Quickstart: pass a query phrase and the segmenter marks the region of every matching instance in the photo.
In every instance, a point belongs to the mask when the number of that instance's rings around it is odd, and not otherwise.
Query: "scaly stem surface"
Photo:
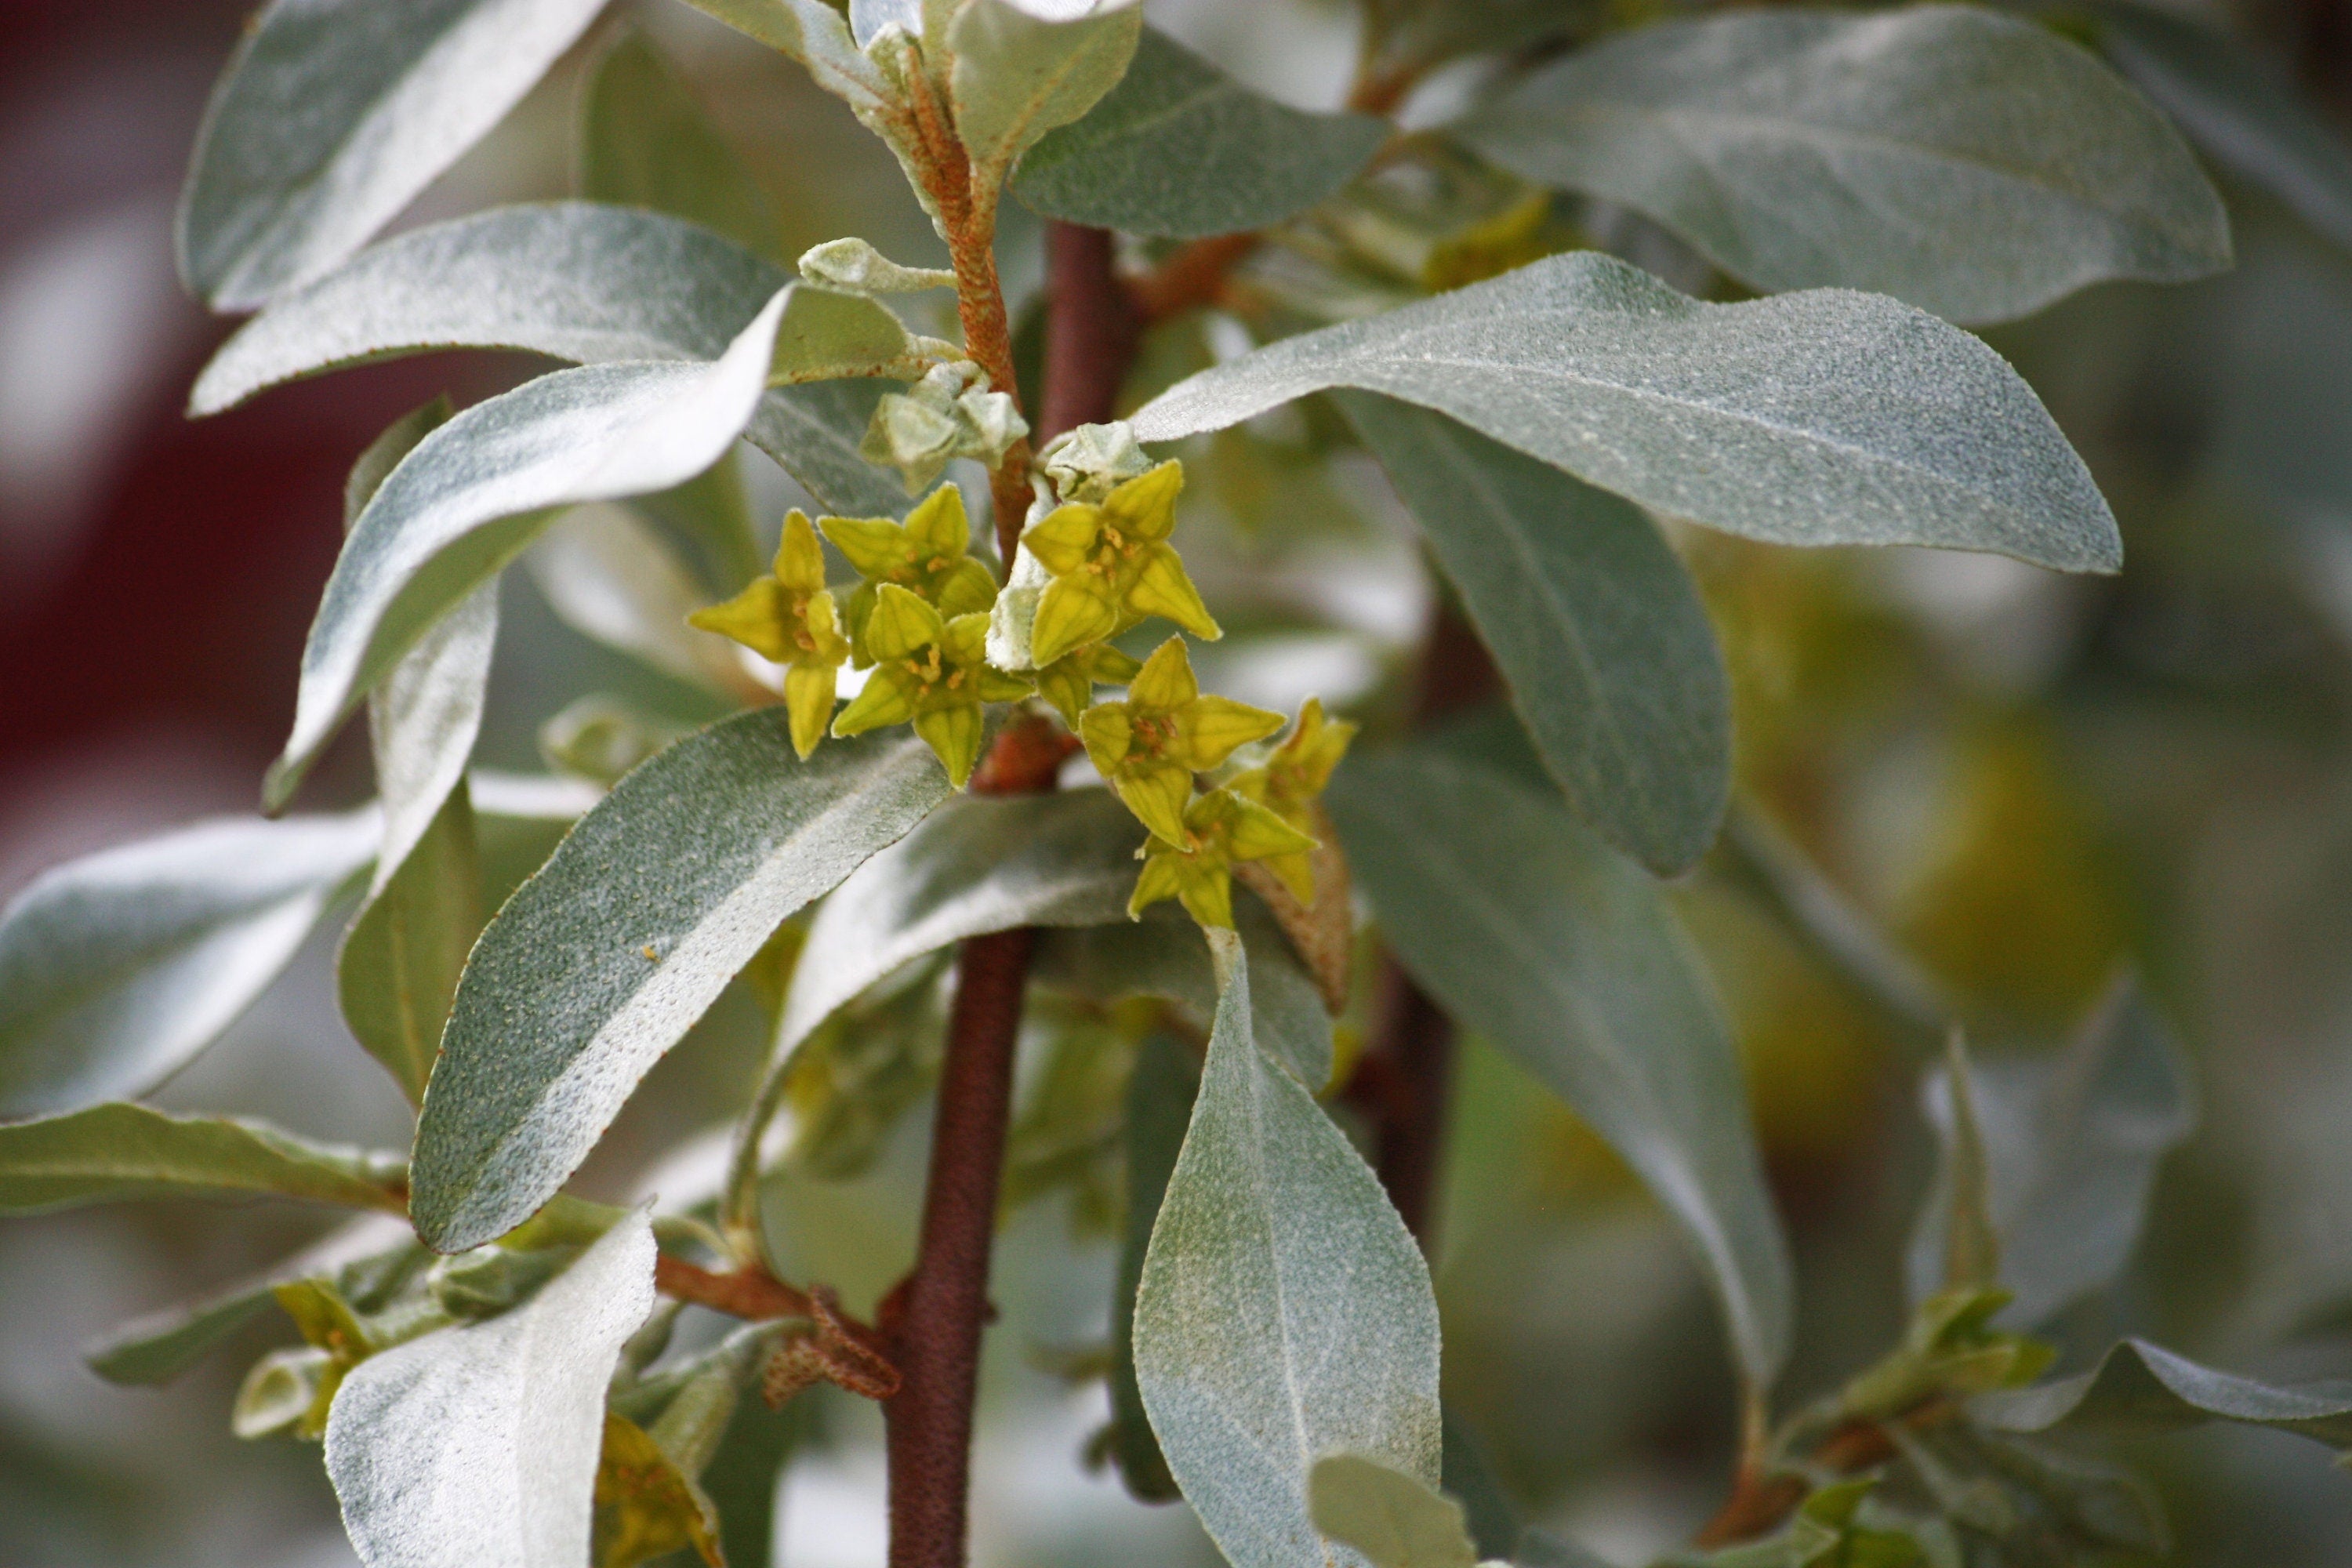
[[[916,1265],[879,1313],[890,1357],[904,1381],[887,1404],[891,1568],[961,1568],[965,1562],[970,1455],[989,1269],[1010,1108],[1015,1047],[1035,931],[1022,929],[970,939],[962,945],[942,1072]],[[1056,226],[1049,240],[1049,374],[1042,401],[1044,437],[1079,423],[1105,421],[1133,351],[1134,332],[1115,330],[1124,301],[1112,273],[1108,235],[1070,235]],[[1049,791],[1072,742],[1046,720],[1017,720],[998,738],[972,784],[979,794]],[[1002,390],[1016,392],[992,255],[953,244],[971,352]],[[998,473],[997,516],[1002,556],[1010,563],[1022,520],[1003,493],[1012,458]],[[1019,491],[1025,509],[1027,452],[1022,450]],[[1003,359],[1001,378],[982,348]]]

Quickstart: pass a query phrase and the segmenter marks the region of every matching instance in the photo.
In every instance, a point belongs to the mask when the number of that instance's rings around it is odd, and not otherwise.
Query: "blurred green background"
[[[1986,1053],[2050,1050],[2125,964],[2140,971],[2197,1064],[2203,1126],[2162,1168],[2147,1236],[2121,1283],[2062,1322],[2070,1363],[2122,1332],[2145,1332],[2206,1363],[2280,1379],[2352,1373],[2352,256],[2260,193],[2219,174],[2236,226],[2237,269],[2188,288],[2106,285],[1988,336],[2037,386],[2114,502],[2128,552],[2119,578],[2065,579],[1992,557],[1776,549],[1685,533],[1730,658],[1745,795],[1954,998]],[[334,549],[342,468],[382,424],[440,389],[467,400],[520,379],[524,364],[481,355],[387,365],[285,391],[205,426],[179,423],[185,384],[222,331],[181,297],[169,271],[169,205],[205,89],[236,35],[235,5],[51,2],[0,12],[0,896],[67,856],[210,812],[248,810],[288,715],[300,637]],[[1628,1563],[1677,1542],[1720,1500],[1728,1458],[1731,1384],[1701,1280],[1660,1212],[1570,1114],[1475,1041],[1463,1055],[1436,1258],[1449,1393],[1525,1513]],[[272,1327],[166,1391],[114,1389],[83,1370],[76,1347],[119,1321],[226,1282],[319,1233],[322,1220],[285,1207],[149,1205],[0,1227],[0,1561],[13,1565],[350,1563],[314,1448],[229,1436],[228,1396]],[[1933,1152],[1916,1105],[1927,1040],[1857,994],[1718,863],[1679,894],[1739,1030],[1771,1174],[1798,1247],[1802,1318],[1787,1402],[1829,1387],[1890,1341],[1902,1321],[1901,1251]],[[1203,658],[1205,684],[1286,708],[1309,689],[1379,721],[1434,599],[1402,512],[1359,458],[1324,458],[1328,431],[1297,418],[1194,443],[1187,557],[1234,636]],[[1105,1340],[1114,1240],[1066,1187],[1017,1210],[1001,1248],[975,1510],[982,1565],[1214,1562],[1184,1510],[1139,1506],[1082,1455],[1107,1406],[1100,1384],[1069,1374]],[[792,68],[677,5],[621,5],[679,62],[773,197],[782,255],[853,232],[911,265],[944,259],[884,151]],[[2135,1449],[2166,1497],[2186,1563],[2352,1565],[2352,1480],[2317,1447],[2263,1432],[2212,1431]],[[230,1037],[160,1097],[168,1106],[254,1112],[324,1138],[399,1142],[404,1108],[336,1016],[323,938]],[[526,570],[509,574],[483,763],[535,771],[541,723],[579,696],[607,691],[685,722],[698,716],[688,690],[572,630]],[[919,1104],[855,1180],[777,1179],[782,1258],[866,1310],[909,1258],[927,1128]],[[584,1178],[597,1196],[658,1189],[664,1153],[721,1122],[747,1089],[762,1043],[761,1010],[742,987],[648,1081]],[[1152,19],[1259,89],[1307,106],[1336,100],[1353,58],[1349,13],[1315,0],[1152,0]],[[819,1568],[881,1562],[879,1420],[829,1389],[786,1482],[781,1563]],[[582,49],[401,223],[569,192],[572,96]],[[2272,0],[2231,16],[2343,123],[2352,104],[2352,7]],[[1545,234],[1605,243],[1688,288],[1723,289],[1655,229],[1564,198],[1540,216]],[[1234,326],[1179,322],[1148,344],[1137,392],[1200,363]],[[366,757],[347,737],[310,798],[330,805],[365,795]],[[1008,292],[1036,287],[1034,222],[1007,210]],[[793,493],[754,456],[745,461],[770,527]],[[1335,226],[1329,240],[1377,274],[1377,246]]]

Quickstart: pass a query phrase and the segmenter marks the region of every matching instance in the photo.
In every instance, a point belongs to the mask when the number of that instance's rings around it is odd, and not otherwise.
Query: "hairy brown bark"
[[[960,1568],[966,1562],[970,1456],[982,1329],[990,1314],[987,1289],[1019,1026],[1035,931],[1022,929],[970,939],[961,949],[915,1268],[883,1306],[878,1325],[902,1383],[886,1405],[891,1568]],[[1134,351],[1137,328],[1113,272],[1110,236],[1056,224],[1049,230],[1048,358],[1041,438],[1082,423],[1106,421]],[[977,793],[1009,794],[1046,792],[1074,742],[1046,720],[1016,721],[999,737],[972,781]],[[1022,520],[1010,507],[1001,471],[995,500],[1002,552],[1009,565]],[[1008,353],[1001,388],[1013,392]],[[992,258],[988,264],[988,292],[994,297]]]

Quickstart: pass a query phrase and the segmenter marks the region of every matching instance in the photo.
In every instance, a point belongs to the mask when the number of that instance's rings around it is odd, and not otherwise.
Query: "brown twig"
[[[1706,1550],[1755,1539],[1779,1527],[1803,1501],[1812,1489],[1802,1476],[1769,1468],[1762,1453],[1750,1450],[1737,1473],[1732,1492],[1719,1510],[1694,1538],[1695,1546]],[[1853,1420],[1837,1425],[1813,1447],[1810,1463],[1814,1469],[1847,1476],[1887,1463],[1902,1452],[1894,1431],[1915,1432],[1937,1426],[1957,1416],[1961,1407],[1952,1399],[1937,1396],[1889,1421]]]
[[[988,1316],[987,1284],[1010,1107],[1014,1053],[1035,931],[1019,929],[965,941],[950,1021],[915,1268],[877,1313],[901,1386],[886,1404],[891,1568],[960,1568],[964,1563],[971,1444],[982,1332]],[[1049,345],[1056,342],[1042,402],[1045,437],[1078,423],[1104,421],[1133,352],[1133,333],[1118,330],[1119,301],[1108,237],[1065,235],[1057,227],[1049,243]],[[995,795],[1048,791],[1073,742],[1049,719],[1033,716],[1017,720],[1000,735],[972,782],[974,790]],[[997,514],[1004,559],[1009,564],[1022,519],[999,493]],[[1002,389],[1013,392],[1008,344]],[[984,277],[994,293],[992,258]]]
[[[1127,280],[1126,286],[1144,323],[1154,324],[1196,308],[1215,304],[1221,299],[1230,269],[1259,247],[1264,237],[1255,232],[1242,232],[1192,241],[1174,251],[1156,269]]]
[[[909,100],[904,127],[922,152],[917,172],[945,233],[957,285],[958,309],[966,353],[988,376],[993,389],[1019,397],[1009,323],[994,258],[998,191],[975,172],[946,108],[936,100],[928,78],[917,71],[908,79]],[[1002,562],[1008,570],[1028,502],[1029,443],[1016,442],[991,475],[992,502]]]

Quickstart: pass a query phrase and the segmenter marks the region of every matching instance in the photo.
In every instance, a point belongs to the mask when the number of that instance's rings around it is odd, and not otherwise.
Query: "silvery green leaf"
[[[110,1102],[54,1117],[0,1124],[0,1214],[36,1214],[95,1203],[159,1195],[264,1194],[398,1213],[403,1206],[398,1157],[310,1142],[257,1121],[222,1117],[175,1117],[138,1104]]]
[[[1307,1497],[1312,1522],[1322,1534],[1359,1552],[1375,1568],[1476,1568],[1476,1553],[1469,1536],[1463,1507],[1423,1479],[1380,1459],[1356,1453],[1332,1453],[1317,1459],[1308,1476]]]
[[[230,338],[199,378],[189,405],[195,415],[216,413],[278,383],[372,360],[462,346],[514,348],[585,363],[638,360],[711,360],[723,354],[734,334],[793,279],[787,271],[688,223],[663,215],[585,202],[515,205],[413,232],[375,246],[310,286],[287,292]],[[772,386],[746,434],[827,504],[847,515],[882,515],[904,505],[904,498],[856,456],[857,444],[884,386],[861,384]]]
[[[579,193],[589,200],[668,213],[723,235],[756,256],[776,256],[781,247],[775,216],[768,197],[661,52],[641,34],[631,29],[618,37],[597,60],[583,89],[576,142]]]
[[[896,25],[910,37],[919,38],[923,31],[923,0],[849,0],[848,16],[853,39],[861,49],[866,47],[884,26]]]
[[[2086,9],[2102,52],[2219,163],[2281,198],[2316,230],[2342,246],[2352,247],[2352,146],[2282,67],[2239,39],[2167,7],[2125,0],[2089,0]]]
[[[324,1454],[353,1547],[368,1568],[580,1568],[590,1557],[592,1494],[602,1444],[605,1392],[624,1342],[653,1308],[655,1247],[648,1218],[640,1211],[617,1224],[525,1306],[486,1322],[429,1333],[364,1360],[345,1377],[330,1409]]]
[[[1188,1048],[1167,1034],[1157,1030],[1147,1036],[1137,1053],[1126,1102],[1124,1124],[1126,1209],[1112,1310],[1113,1363],[1108,1381],[1112,1415],[1111,1455],[1130,1494],[1148,1502],[1173,1501],[1180,1494],[1150,1425],[1136,1374],[1134,1322],[1136,1303],[1150,1237],[1181,1148],[1197,1095],[1200,1072]]]
[[[1430,749],[1350,760],[1335,778],[1327,801],[1356,875],[1402,964],[1455,1019],[1511,1054],[1579,1113],[1625,1159],[1690,1235],[1726,1316],[1736,1361],[1752,1384],[1768,1384],[1786,1356],[1792,1305],[1789,1258],[1760,1169],[1738,1055],[1699,961],[1654,880],[1596,840],[1563,806],[1495,773]]]
[[[1482,1444],[1450,1407],[1444,1409],[1443,1421],[1442,1484],[1446,1493],[1460,1501],[1473,1542],[1481,1559],[1508,1559],[1525,1533],[1513,1505],[1505,1495]]]
[[[772,1049],[779,1063],[841,1005],[907,962],[971,936],[1029,926],[1087,926],[1125,921],[1144,833],[1109,790],[1089,789],[1028,796],[959,796],[942,806],[898,842],[873,856],[828,897],[813,920],[796,963]]]
[[[1991,1178],[1976,1110],[1978,1093],[1961,1031],[1956,1026],[1948,1036],[1944,1067],[1923,1084],[1930,1117],[1943,1142],[1942,1156],[1913,1241],[1910,1263],[1915,1306],[1938,1292],[1958,1289],[1981,1290],[1997,1288],[2000,1278],[2000,1239],[1992,1216]]]
[[[1513,701],[1549,770],[1580,816],[1615,846],[1662,876],[1680,874],[1705,854],[1722,820],[1730,787],[1729,684],[1706,610],[1683,563],[1638,508],[1433,412],[1364,394],[1344,393],[1340,404],[1411,509],[1504,676]]]
[[[910,829],[950,794],[940,767],[920,741],[880,734],[825,743],[805,763],[793,757],[785,711],[778,705],[738,716],[677,744],[632,773],[575,826],[545,867],[509,900],[482,936],[467,968],[421,1116],[414,1161],[412,1211],[427,1243],[451,1252],[494,1238],[532,1213],[579,1165],[644,1072],[694,1024],[784,919]]]
[[[868,123],[891,107],[891,89],[882,72],[859,49],[841,12],[819,0],[688,0],[693,6],[803,63],[818,86],[844,100]]]
[[[898,481],[864,459],[859,449],[879,400],[893,389],[887,382],[862,378],[773,388],[761,400],[745,433],[745,438],[781,464],[824,504],[839,515],[860,518],[897,516],[908,507],[908,500]]]
[[[459,784],[478,732],[497,629],[498,605],[495,584],[484,584],[423,637],[383,681],[370,703],[371,735],[383,826],[370,897],[381,896],[442,812],[452,790]],[[444,397],[399,420],[362,453],[345,485],[345,529],[353,526],[384,478],[430,433],[446,422],[452,411]]]
[[[341,262],[499,121],[588,26],[605,0],[275,0],[252,22],[211,99],[184,193],[177,232],[182,270],[193,289],[221,310],[247,309]]]
[[[460,346],[511,348],[584,363],[650,359],[711,360],[793,279],[790,273],[704,229],[669,216],[585,201],[511,205],[403,234],[368,249],[314,282],[282,295],[230,337],[199,377],[189,402],[193,415],[217,413],[283,381],[378,359]]]
[[[392,1073],[412,1103],[421,1101],[464,964],[487,917],[472,806],[461,777],[388,883],[375,889],[343,940],[335,963],[338,1005],[355,1039]]]
[[[2139,1432],[2179,1430],[2216,1419],[2269,1426],[2306,1436],[2338,1449],[2352,1449],[2352,1379],[2277,1386],[2210,1369],[2142,1340],[2127,1339],[2116,1345],[2092,1371],[2034,1387],[1979,1396],[1969,1409],[1979,1424],[2006,1432],[2038,1432],[2060,1426]]]
[[[331,1276],[352,1265],[371,1268],[415,1248],[413,1234],[402,1215],[369,1215],[334,1231],[313,1247],[250,1279],[192,1304],[173,1307],[124,1323],[83,1347],[84,1363],[100,1376],[118,1384],[149,1386],[167,1384],[275,1302],[274,1287],[295,1280]]]
[[[1141,27],[1140,5],[1078,6],[1069,20],[1044,19],[1005,0],[964,0],[948,26],[948,40],[954,57],[950,83],[956,132],[971,156],[975,182],[992,192],[1016,162],[1041,136],[1086,114],[1118,83],[1134,55]]]
[[[887,258],[863,238],[854,237],[829,241],[811,248],[799,258],[796,266],[804,279],[831,287],[871,295],[919,292],[956,284],[952,270],[905,267]]]
[[[1698,303],[1613,258],[1575,252],[1378,316],[1287,339],[1191,377],[1150,402],[1131,418],[1138,437],[1152,442],[1227,426],[1309,393],[1349,386],[1429,407],[1654,510],[1749,537],[1790,544],[1913,543],[1995,552],[2064,570],[2113,570],[2121,559],[2116,523],[2086,469],[2026,384],[1982,342],[1885,297],[1824,289],[1729,305]]]
[[[796,1440],[804,1429],[810,1412],[805,1401],[771,1409],[762,1398],[740,1398],[714,1460],[699,1478],[699,1485],[717,1512],[721,1547],[730,1564],[772,1563],[780,1478]]]
[[[1780,827],[1754,805],[1735,800],[1720,839],[1724,853],[1719,863],[1729,879],[1772,911],[1835,973],[1899,1020],[1933,1036],[1953,1014],[1937,981],[1877,928]]]
[[[1303,112],[1254,92],[1161,33],[1145,28],[1128,74],[1086,116],[1045,136],[1022,160],[1013,188],[1025,204],[1047,216],[1141,235],[1189,237],[1263,228],[1293,216],[1332,195],[1361,171],[1392,130],[1387,121],[1365,114]]]
[[[1045,984],[1106,1000],[1137,994],[1166,997],[1204,1026],[1215,1014],[1219,993],[1214,975],[1190,918],[1170,904],[1147,909],[1141,920],[1045,931],[1033,959],[1033,975]],[[1254,1032],[1262,1047],[1318,1092],[1331,1076],[1333,1026],[1312,975],[1272,915],[1255,896],[1236,889],[1234,913],[1251,963]]]
[[[377,815],[367,808],[349,815],[268,821],[219,818],[69,862],[39,877],[0,912],[0,1114],[19,1116],[64,1110],[111,1096],[142,1092],[166,1079],[217,1037],[272,983],[335,901],[362,885],[379,839]]]
[[[282,805],[345,715],[436,622],[526,547],[562,506],[659,491],[701,473],[728,450],[757,405],[789,292],[780,292],[715,363],[628,363],[557,371],[467,410],[430,434],[385,479],[352,530],[324,592],[302,660],[293,731],[265,786],[269,802]]]
[[[1565,30],[1585,35],[1612,17],[1605,6],[1593,0],[1375,0],[1367,12],[1383,16],[1390,56],[1423,68],[1465,55],[1512,51]]]
[[[1454,128],[1486,156],[1528,179],[1578,189],[1633,206],[1677,232],[1727,272],[1766,291],[1841,285],[1890,294],[1954,321],[1986,323],[2027,314],[2086,284],[2117,277],[2175,282],[2227,268],[2231,253],[2225,211],[2169,123],[2084,49],[2038,25],[1971,6],[1935,5],[1864,15],[1792,7],[1736,11],[1627,32],[1547,66]]]
[[[553,526],[523,558],[536,585],[560,618],[583,634],[689,683],[747,700],[762,695],[725,638],[688,626],[686,616],[712,601],[712,595],[698,585],[643,523],[620,506],[597,505],[576,509]]]
[[[1307,1514],[1307,1475],[1318,1458],[1338,1449],[1370,1455],[1433,1483],[1440,1470],[1439,1325],[1426,1265],[1372,1173],[1302,1085],[1258,1047],[1251,1035],[1248,964],[1236,934],[1208,931],[1223,984],[1200,1094],[1144,1262],[1133,1327],[1139,1387],[1170,1468],[1204,1527],[1234,1568],[1323,1568],[1328,1552]]]
[[[2116,1279],[2141,1236],[2158,1164],[2197,1125],[2198,1112],[2190,1072],[2164,1024],[2136,983],[2120,982],[2063,1054],[2054,1058],[1971,1061],[1969,1072],[1989,1180],[1990,1217],[2000,1242],[2000,1283],[2014,1294],[2002,1321],[2028,1329]],[[1911,1248],[1910,1277],[1915,1299],[1932,1293],[1948,1229],[1944,1208],[1929,1205]],[[1945,1141],[1948,1165],[1956,1144],[1949,1076],[1940,1073],[1928,1084],[1927,1113]]]

